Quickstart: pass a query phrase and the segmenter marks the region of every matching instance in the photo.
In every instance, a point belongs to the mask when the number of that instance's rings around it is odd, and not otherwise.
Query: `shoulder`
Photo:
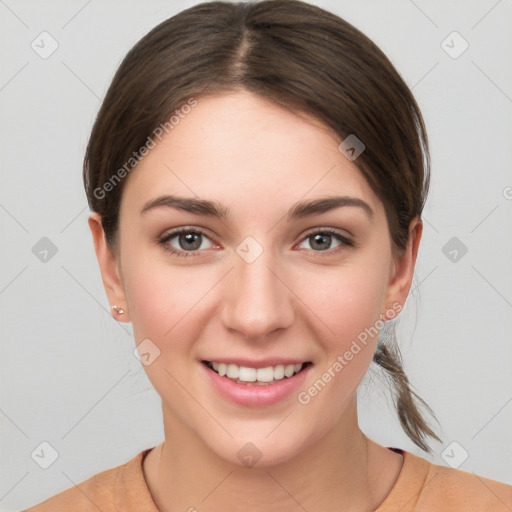
[[[402,512],[410,511],[421,512],[467,511],[490,512],[503,512],[512,508],[512,486],[504,483],[479,476],[473,473],[434,464],[416,455],[403,451],[404,463],[401,473],[390,496],[391,500],[387,501],[383,505],[401,502]],[[382,510],[389,510],[386,506]]]
[[[422,490],[419,502],[423,499],[428,502],[443,504],[444,508],[453,510],[455,506],[470,511],[493,511],[500,512],[512,509],[512,486],[464,471],[428,463],[429,469],[425,483]]]
[[[145,450],[129,461],[116,467],[108,469],[94,475],[88,479],[65,490],[22,512],[70,512],[92,512],[118,510],[118,500],[124,496],[126,487],[130,485],[132,477],[139,472],[144,454],[149,450]]]
[[[53,496],[41,503],[33,507],[27,509],[23,512],[56,512],[72,510],[78,512],[85,512],[94,511],[112,508],[112,500],[115,495],[115,483],[122,466],[109,469],[93,476],[88,479]]]

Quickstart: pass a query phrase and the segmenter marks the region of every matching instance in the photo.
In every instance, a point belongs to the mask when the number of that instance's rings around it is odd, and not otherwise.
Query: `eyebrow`
[[[173,195],[165,195],[149,201],[145,204],[141,211],[141,215],[153,209],[164,207],[183,211],[202,216],[223,219],[228,219],[228,209],[224,207],[217,202],[203,199],[181,197]],[[286,220],[289,222],[300,219],[323,213],[342,207],[358,207],[365,211],[370,219],[374,217],[374,212],[368,203],[357,197],[345,196],[332,196],[327,198],[316,199],[311,201],[302,201],[295,204],[286,214]]]

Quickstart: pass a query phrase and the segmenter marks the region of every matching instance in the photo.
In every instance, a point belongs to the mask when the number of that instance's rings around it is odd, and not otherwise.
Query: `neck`
[[[147,483],[154,500],[161,512],[188,511],[217,512],[242,508],[248,512],[261,510],[286,512],[302,508],[306,510],[336,510],[353,511],[374,510],[382,503],[396,481],[402,465],[401,456],[376,444],[365,436],[358,427],[356,402],[355,397],[339,421],[331,431],[293,457],[281,463],[265,467],[246,467],[230,463],[213,452],[192,432],[164,409],[165,441],[149,453],[144,462],[144,471]]]

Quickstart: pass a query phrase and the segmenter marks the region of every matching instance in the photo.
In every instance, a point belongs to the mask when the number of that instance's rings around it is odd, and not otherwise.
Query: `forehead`
[[[188,111],[141,161],[130,176],[123,194],[123,202],[141,207],[149,200],[163,194],[173,194],[211,198],[244,211],[258,206],[270,212],[272,206],[292,204],[302,199],[330,195],[348,195],[358,197],[373,205],[373,210],[379,210],[380,202],[355,164],[347,159],[338,148],[340,140],[333,132],[311,117],[292,113],[277,103],[246,92],[235,92],[197,98],[197,105]]]

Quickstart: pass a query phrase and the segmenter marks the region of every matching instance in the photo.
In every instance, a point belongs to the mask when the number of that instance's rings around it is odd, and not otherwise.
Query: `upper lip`
[[[268,358],[256,360],[253,360],[245,358],[238,358],[228,357],[224,358],[216,357],[214,358],[202,359],[202,361],[207,361],[213,363],[219,363],[234,364],[245,367],[254,368],[263,368],[280,365],[286,365],[311,362],[307,359],[289,358]]]

